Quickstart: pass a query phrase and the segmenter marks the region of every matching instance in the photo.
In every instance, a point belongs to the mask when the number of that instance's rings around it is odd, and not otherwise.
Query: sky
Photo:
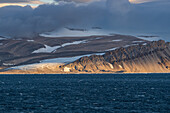
[[[33,8],[35,8],[39,6],[40,5],[50,3],[48,4],[52,3],[56,3],[58,1],[65,1],[69,2],[73,1],[78,3],[82,3],[96,1],[101,1],[99,0],[0,0],[0,7],[2,7],[12,5],[24,6],[29,5]],[[138,4],[139,3],[150,2],[157,1],[159,0],[129,0],[130,3]]]
[[[53,3],[55,1],[51,0],[0,0],[0,7],[2,7],[12,5],[24,6],[29,5],[33,8],[35,8],[39,6],[40,5],[49,3]]]
[[[0,7],[2,7],[12,5],[24,6],[29,5],[33,8],[35,8],[39,6],[40,5],[50,3],[48,4],[52,3],[56,3],[58,1],[52,0],[0,0]],[[57,0],[60,1],[67,1],[68,2],[73,1],[78,3],[82,3],[94,1],[100,1],[98,0]],[[135,4],[147,2],[154,1],[158,1],[156,0],[129,0],[130,3],[134,3]]]
[[[41,33],[48,32],[61,29],[61,28],[70,26],[80,28],[88,28],[96,26],[104,29],[105,30],[110,30],[116,32],[125,32],[150,33],[165,34],[169,33],[170,29],[170,0],[0,0],[0,36],[13,37],[34,37]]]

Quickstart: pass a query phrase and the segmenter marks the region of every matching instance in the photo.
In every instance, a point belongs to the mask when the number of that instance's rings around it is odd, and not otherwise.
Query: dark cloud
[[[37,34],[61,28],[66,26],[73,25],[81,26],[94,25],[102,22],[104,18],[105,17],[101,17],[102,14],[103,16],[107,14],[106,12],[107,12],[105,8],[100,7],[100,5],[94,4],[93,4],[86,6],[81,6],[77,7],[75,4],[71,3],[70,4],[56,5],[42,5],[35,9],[31,9],[33,8],[26,6],[28,7],[11,6],[0,8],[0,34],[7,36],[17,37],[24,36],[28,36],[28,37],[37,35]]]
[[[27,7],[11,6],[0,8],[0,35],[14,37],[32,37],[44,32],[52,31],[58,29],[68,26],[83,27],[89,27],[98,26],[107,29],[115,31],[139,31],[146,32],[151,31],[155,32],[166,31],[164,32],[170,31],[170,22],[169,24],[170,16],[170,8],[168,3],[164,3],[155,2],[157,3],[135,4],[131,4],[126,0],[102,0],[97,2],[93,2],[87,5],[78,5],[71,2],[58,5],[51,5],[49,4],[41,5],[37,8],[33,9],[27,5]]]

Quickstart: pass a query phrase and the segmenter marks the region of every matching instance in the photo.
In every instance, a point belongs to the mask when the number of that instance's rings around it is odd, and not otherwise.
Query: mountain
[[[158,41],[150,42],[153,40],[157,40],[158,36],[153,36],[141,35],[135,36],[115,34],[103,31],[102,28],[96,27],[89,29],[71,28],[67,27],[56,32],[55,31],[42,34],[33,38],[27,38],[23,37],[17,38],[10,38],[0,37],[0,72],[3,73],[66,73],[130,73],[161,72],[169,72],[169,62],[170,58],[169,43],[162,40]]]
[[[56,58],[64,58],[82,56],[84,55],[99,54],[105,53],[107,51],[113,50],[117,48],[124,47],[132,45],[143,44],[147,43],[149,38],[141,39],[143,38],[138,38],[134,36],[124,35],[115,34],[105,35],[98,35],[88,36],[90,32],[86,31],[76,31],[76,33],[79,32],[85,32],[84,36],[58,37],[53,37],[49,34],[48,37],[42,36],[38,36],[34,38],[23,38],[25,37],[19,38],[0,38],[0,67],[4,67],[5,68],[23,65],[38,63],[42,62],[44,60]],[[74,30],[70,32],[74,34]],[[64,62],[60,62],[58,63],[62,63]]]
[[[170,43],[162,40],[150,42],[145,43],[141,42],[141,43],[135,45],[125,46],[112,50],[105,52],[105,54],[101,55],[90,55],[82,57],[72,62],[73,61],[71,61],[67,63],[60,63],[60,64],[56,62],[50,63],[43,63],[27,65],[12,68],[2,69],[1,72],[3,74],[14,74],[12,73],[19,74],[31,74],[58,73],[170,73]]]
[[[62,65],[63,71],[66,67],[67,71],[74,72],[80,72],[97,73],[108,72],[112,73],[112,72],[116,73],[120,72],[131,73],[155,73],[170,72],[170,44],[169,42],[165,43],[165,41],[161,40],[157,41],[151,42],[146,45],[138,45],[132,46],[125,48],[120,48],[113,51],[106,52],[104,55],[93,55],[89,57],[83,57],[79,59],[72,63],[63,66]]]

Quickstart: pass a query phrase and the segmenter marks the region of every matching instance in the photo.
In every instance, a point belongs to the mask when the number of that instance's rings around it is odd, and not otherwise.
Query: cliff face
[[[83,57],[79,59],[72,63],[62,66],[63,70],[65,68],[69,69],[70,72],[97,72],[95,73],[102,72],[124,72],[131,73],[135,72],[138,73],[142,73],[149,72],[154,73],[170,72],[170,44],[169,42],[165,43],[166,42],[161,40],[159,41],[152,42],[145,44],[147,45],[137,45],[124,48],[120,48],[113,51],[106,52],[104,55],[95,55],[88,57]]]

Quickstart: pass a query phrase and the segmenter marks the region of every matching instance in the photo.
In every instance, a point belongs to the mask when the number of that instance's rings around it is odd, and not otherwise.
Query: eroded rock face
[[[67,67],[70,68],[70,72],[117,72],[170,72],[170,43],[162,40],[159,41],[157,41],[151,42],[145,45],[140,45],[132,46],[125,48],[120,48],[113,51],[106,52],[104,55],[93,55],[89,57],[83,57],[79,59],[72,63],[66,65],[61,68]]]

